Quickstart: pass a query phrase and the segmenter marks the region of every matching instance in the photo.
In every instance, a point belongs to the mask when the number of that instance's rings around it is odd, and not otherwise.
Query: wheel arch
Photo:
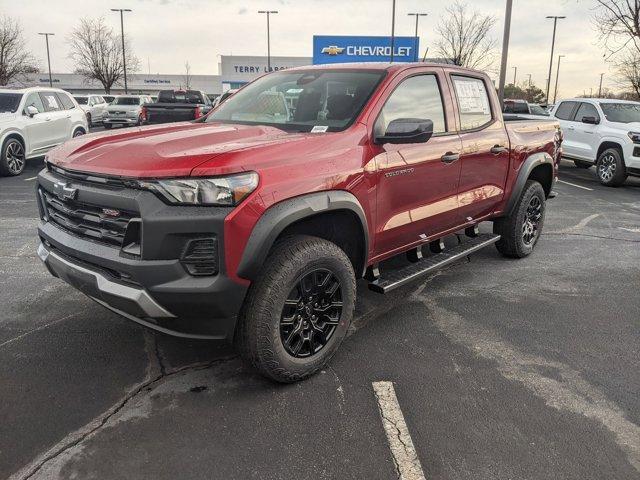
[[[624,152],[622,144],[620,142],[611,140],[605,140],[601,142],[598,148],[595,161],[597,162],[601,154],[606,150],[612,148],[619,149],[622,155],[624,161]]]
[[[523,191],[528,180],[535,180],[542,184],[545,193],[545,197],[549,197],[553,185],[554,171],[554,159],[546,152],[539,152],[529,156],[523,163],[516,179],[515,184],[505,210],[505,215],[510,215],[513,211]]]
[[[367,260],[369,240],[366,216],[356,197],[347,191],[326,191],[308,194],[282,201],[272,206],[262,215],[253,229],[243,253],[238,268],[238,276],[251,280],[256,278],[270,251],[277,240],[285,236],[300,234],[316,236],[333,242],[343,249],[351,261],[357,276],[363,276]]]

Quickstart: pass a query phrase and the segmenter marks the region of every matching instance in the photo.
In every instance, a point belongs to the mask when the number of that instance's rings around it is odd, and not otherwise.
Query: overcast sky
[[[125,29],[141,62],[141,73],[183,73],[185,60],[191,64],[192,74],[216,74],[220,54],[249,55],[266,55],[266,28],[264,15],[257,14],[258,9],[279,10],[279,14],[272,17],[272,55],[295,56],[311,56],[313,34],[344,35],[389,35],[392,0],[86,0],[0,0],[0,11],[16,18],[22,23],[28,46],[46,70],[46,52],[44,38],[36,34],[43,31],[55,32],[56,36],[51,38],[53,72],[71,72],[74,66],[68,59],[67,37],[79,18],[104,16],[110,25],[119,30],[119,16],[108,8],[129,8],[134,11],[125,16]],[[605,72],[604,86],[615,86],[613,73],[604,61],[602,48],[598,44],[592,18],[594,0],[514,0],[507,80],[513,80],[513,66],[518,66],[518,83],[531,73],[533,82],[543,88],[548,70],[553,21],[545,19],[545,15],[567,15],[567,19],[559,22],[555,55],[564,54],[560,74],[559,97],[573,96],[598,87],[599,73]],[[396,35],[413,35],[414,22],[406,13],[418,11],[430,14],[420,22],[421,51],[432,46],[435,38],[435,28],[448,2],[440,0],[396,0]],[[505,0],[466,0],[470,6],[498,18],[492,35],[501,46]]]

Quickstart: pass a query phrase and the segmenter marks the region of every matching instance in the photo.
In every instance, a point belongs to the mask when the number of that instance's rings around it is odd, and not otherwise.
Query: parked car
[[[102,124],[107,110],[108,105],[104,98],[100,95],[74,95],[74,98],[80,107],[85,113],[89,126]]]
[[[578,168],[588,168],[596,164],[596,173],[600,183],[606,186],[616,187],[622,185],[629,175],[640,176],[640,102],[604,99],[574,98],[562,101],[553,110],[552,115],[559,120],[564,136],[564,156],[573,160]]]
[[[26,88],[17,90],[0,89],[0,176],[13,176],[21,174],[28,159],[44,155],[47,151],[73,137],[86,133],[88,128],[84,114],[70,95],[62,90],[46,88]]]
[[[107,109],[107,113],[103,122],[105,128],[108,129],[115,125],[124,126],[138,126],[143,124],[145,120],[145,111],[143,105],[151,102],[151,98],[146,95],[121,95],[116,97]]]
[[[212,109],[212,103],[206,94],[202,91],[190,90],[164,90],[159,92],[158,97],[158,101],[145,105],[145,111],[146,123],[151,124],[168,123],[186,121],[197,119],[207,114]]]
[[[538,104],[529,103],[525,100],[515,99],[505,99],[503,103],[503,113],[508,114],[514,114],[523,118],[535,118],[548,119],[550,113]]]
[[[200,121],[75,140],[49,153],[46,168],[38,175],[40,256],[50,272],[126,318],[159,331],[184,337],[234,340],[244,357],[269,378],[283,382],[297,381],[318,371],[332,356],[348,332],[355,304],[356,279],[365,276],[371,289],[383,294],[494,243],[504,256],[522,258],[533,252],[543,227],[547,200],[552,194],[561,148],[561,136],[557,120],[504,122],[492,81],[485,73],[444,64],[379,64],[371,63],[292,68],[258,77]],[[405,253],[412,263],[393,271],[380,270],[380,261]],[[446,250],[442,239],[455,232],[466,232],[467,240]],[[477,234],[479,222],[493,221],[493,234]],[[286,97],[298,96],[292,110]]]
[[[107,104],[111,104],[116,97],[117,96],[111,95],[102,95],[103,98]]]

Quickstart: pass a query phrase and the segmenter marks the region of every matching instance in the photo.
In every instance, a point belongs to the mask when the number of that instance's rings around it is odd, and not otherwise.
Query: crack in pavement
[[[70,434],[40,457],[9,477],[9,480],[26,480],[33,477],[47,464],[82,442],[94,436],[107,424],[110,419],[116,415],[141,393],[151,391],[162,383],[166,379],[189,370],[196,371],[209,369],[217,364],[227,362],[237,357],[233,355],[206,362],[196,363],[179,367],[168,372],[163,371],[165,367],[161,367],[159,374],[143,382],[132,389],[117,403],[100,416],[74,432]]]
[[[545,233],[542,233],[541,236],[575,236],[595,238],[618,241],[634,243],[640,243],[640,239],[637,240],[633,239],[614,237],[610,237],[606,236],[589,234],[570,232],[549,232]]]

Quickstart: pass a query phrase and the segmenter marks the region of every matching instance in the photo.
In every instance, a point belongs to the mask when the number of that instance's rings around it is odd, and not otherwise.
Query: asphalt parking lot
[[[302,384],[276,385],[246,370],[233,352],[224,346],[159,336],[114,315],[46,272],[36,255],[34,180],[42,162],[32,160],[23,176],[0,181],[0,478],[193,479],[394,479],[406,465],[398,464],[391,449],[400,449],[407,461],[425,473],[405,470],[405,478],[450,479],[640,479],[640,181],[632,178],[619,190],[599,186],[593,173],[562,163],[557,197],[548,206],[545,231],[533,256],[517,261],[503,259],[493,247],[472,255],[469,259],[384,297],[359,286],[356,318],[351,333],[327,369]],[[397,443],[386,430],[376,382],[392,382],[406,428],[397,426]]]

